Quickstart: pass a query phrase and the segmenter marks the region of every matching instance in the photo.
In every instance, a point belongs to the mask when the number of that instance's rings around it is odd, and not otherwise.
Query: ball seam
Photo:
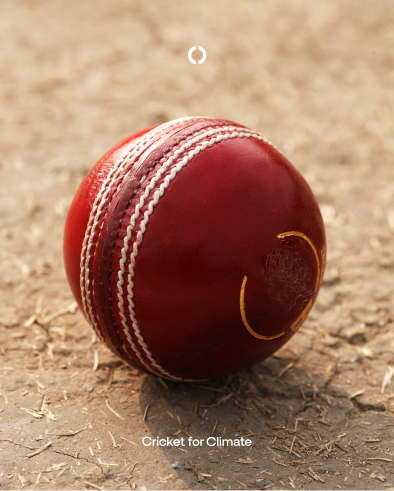
[[[87,319],[94,329],[101,341],[105,343],[104,337],[99,326],[98,320],[94,313],[91,298],[90,283],[89,274],[90,276],[89,266],[92,266],[95,258],[95,252],[92,259],[90,252],[94,241],[97,243],[101,234],[101,230],[96,232],[106,200],[110,192],[122,171],[128,163],[134,164],[142,154],[154,140],[157,134],[164,130],[163,137],[172,129],[186,120],[192,120],[197,118],[180,118],[155,128],[132,143],[122,154],[108,174],[93,204],[88,223],[81,251],[80,270],[80,285],[83,308]],[[113,344],[109,341],[110,348],[118,354],[118,351]],[[133,163],[132,159],[133,157],[137,157]]]

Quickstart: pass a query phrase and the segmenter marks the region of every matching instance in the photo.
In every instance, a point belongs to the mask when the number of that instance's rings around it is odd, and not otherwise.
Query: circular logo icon
[[[196,64],[202,64],[206,60],[207,54],[205,50],[205,49],[200,46],[195,46],[191,48],[190,49],[188,53],[188,58],[191,63]],[[202,52],[203,56],[197,63],[192,56],[192,53],[197,49]]]

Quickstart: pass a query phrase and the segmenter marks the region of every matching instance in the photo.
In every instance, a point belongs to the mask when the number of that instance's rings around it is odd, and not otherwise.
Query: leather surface
[[[317,295],[316,284],[320,280],[318,262],[311,246],[301,235],[308,237],[317,252],[321,269],[324,263],[323,252],[326,246],[324,227],[318,206],[308,185],[295,168],[271,144],[252,138],[236,138],[216,143],[193,158],[173,179],[151,214],[136,260],[133,281],[133,300],[139,329],[153,359],[170,375],[186,379],[204,379],[228,374],[247,368],[269,356],[282,346],[294,333],[291,327]],[[186,121],[158,135],[147,151],[127,166],[106,203],[99,235],[92,248],[93,256],[90,271],[93,288],[93,309],[103,335],[117,353],[134,366],[146,371],[157,372],[135,333],[127,308],[129,255],[125,264],[123,300],[128,329],[133,342],[139,348],[140,358],[136,356],[124,330],[119,309],[118,287],[121,253],[130,219],[140,198],[162,164],[183,142],[211,127],[236,125],[226,121],[201,118]],[[81,248],[93,202],[106,176],[126,146],[149,128],[125,140],[105,155],[85,178],[70,208],[65,230],[64,255],[67,274],[74,295],[82,309],[79,280]],[[257,335],[272,336],[285,332],[280,338],[269,340],[258,339],[246,329],[240,310],[240,291],[246,275],[244,306],[248,322]],[[132,234],[134,240],[148,205],[146,204]],[[296,232],[300,234],[278,238],[284,232]],[[164,181],[165,174],[157,186]]]

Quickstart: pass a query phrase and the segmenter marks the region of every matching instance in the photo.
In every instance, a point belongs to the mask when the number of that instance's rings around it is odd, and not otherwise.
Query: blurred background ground
[[[321,0],[209,1],[53,0],[2,0],[0,7],[0,411],[0,487],[6,489],[193,489],[394,489],[394,381],[394,247],[394,117],[394,4],[390,0],[358,1]],[[126,367],[99,343],[73,303],[62,266],[62,232],[67,209],[80,180],[99,157],[122,138],[142,128],[187,115],[207,115],[233,120],[255,129],[279,147],[308,180],[322,208],[328,235],[328,260],[326,277],[318,302],[306,323],[288,345],[261,365],[226,380],[214,380],[202,386],[161,382]],[[252,448],[155,449],[141,445],[142,436],[173,436],[251,436]],[[186,57],[190,46],[204,46],[208,56],[204,65],[192,65]]]

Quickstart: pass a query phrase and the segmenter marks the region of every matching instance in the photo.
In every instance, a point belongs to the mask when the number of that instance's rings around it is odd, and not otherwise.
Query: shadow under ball
[[[204,117],[184,118],[143,130],[125,139],[104,155],[83,180],[69,209],[64,236],[64,259],[67,276],[76,301],[101,340],[116,354],[133,367],[171,380],[200,380],[227,375],[252,366],[268,357],[284,345],[300,327],[313,306],[323,279],[326,257],[326,242],[323,220],[312,191],[302,176],[277,149],[260,135],[234,122]]]

